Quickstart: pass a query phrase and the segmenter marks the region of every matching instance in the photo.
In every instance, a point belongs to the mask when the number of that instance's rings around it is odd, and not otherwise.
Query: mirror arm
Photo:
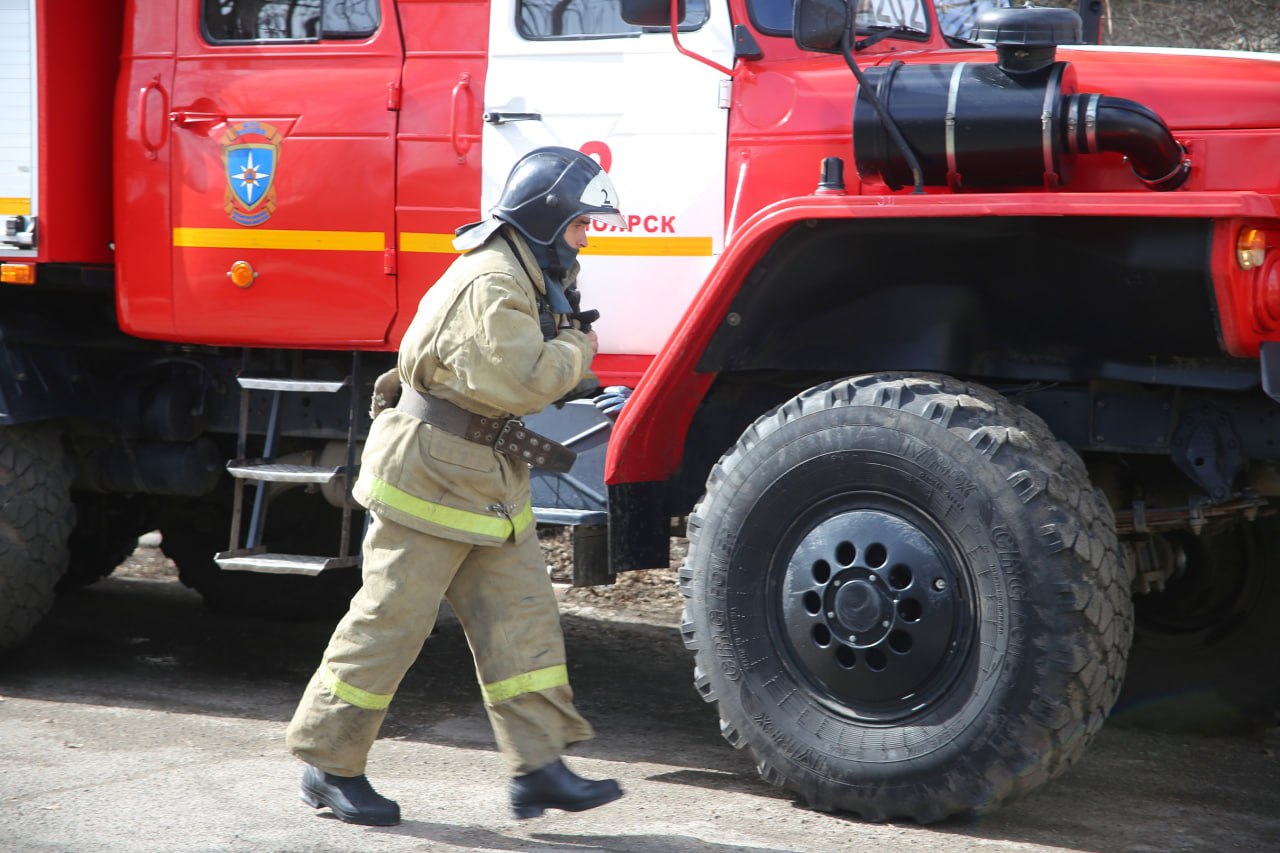
[[[736,78],[737,72],[722,65],[708,58],[702,56],[687,49],[681,44],[678,32],[679,27],[678,0],[671,0],[670,7],[670,31],[676,50],[680,53],[711,67],[732,78]]]
[[[914,185],[913,193],[923,193],[923,173],[917,157],[910,147],[896,122],[884,106],[874,89],[869,86],[852,53],[852,26],[847,26],[841,38],[840,47],[846,62],[860,86],[864,91],[894,143],[900,151],[912,173]]]

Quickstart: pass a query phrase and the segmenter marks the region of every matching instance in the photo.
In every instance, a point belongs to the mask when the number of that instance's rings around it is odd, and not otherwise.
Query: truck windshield
[[[924,33],[928,28],[928,16],[922,0],[855,0],[857,4],[856,24],[858,32],[864,35],[885,29],[896,29]],[[1011,0],[934,0],[943,33],[950,38],[969,39],[978,14],[989,9],[1012,6]],[[753,23],[763,32],[773,35],[791,35],[793,0],[748,0],[749,10]],[[1041,0],[1035,5],[1078,8],[1077,0]]]
[[[928,32],[928,19],[923,0],[857,0],[857,10],[855,20],[857,31],[864,34],[889,29],[921,33]],[[753,22],[760,31],[772,35],[791,35],[793,0],[748,0],[749,12]]]
[[[943,33],[952,38],[968,40],[972,37],[972,30],[980,13],[990,9],[1003,8],[1015,5],[1008,0],[936,0],[935,4]],[[1035,6],[1067,8],[1079,12],[1079,3],[1075,0],[1037,0]]]
[[[963,39],[969,39],[978,14],[989,9],[1007,7],[1011,3],[1000,0],[939,0],[935,4],[943,33],[948,36]]]

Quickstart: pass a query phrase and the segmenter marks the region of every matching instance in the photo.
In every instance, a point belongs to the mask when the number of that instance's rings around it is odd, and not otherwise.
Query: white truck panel
[[[7,256],[34,254],[29,223],[38,213],[37,153],[38,127],[36,116],[36,49],[34,0],[0,0],[0,250]]]
[[[608,170],[619,195],[621,212],[632,219],[632,229],[620,232],[593,227],[582,260],[583,307],[600,310],[600,353],[650,355],[660,352],[724,247],[725,171],[728,113],[722,104],[726,75],[675,51],[669,32],[580,39],[532,40],[520,36],[515,0],[492,0],[484,111],[529,112],[539,118],[483,126],[482,211],[487,211],[499,197],[511,165],[526,152],[541,145],[562,145],[596,155]],[[725,0],[711,0],[705,24],[680,38],[686,48],[726,66],[733,62],[732,28]],[[564,4],[570,14],[591,12],[592,3],[582,1]]]

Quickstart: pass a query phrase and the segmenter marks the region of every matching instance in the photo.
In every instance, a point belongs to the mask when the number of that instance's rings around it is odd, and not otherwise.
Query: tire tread
[[[698,606],[704,552],[719,535],[715,504],[719,494],[735,490],[753,448],[797,420],[838,407],[867,406],[894,410],[920,417],[951,432],[1005,472],[1009,487],[1039,522],[1040,534],[1046,553],[1066,554],[1078,569],[1054,583],[1045,618],[1076,644],[1052,659],[1052,685],[1038,683],[1023,719],[1017,723],[1026,733],[997,746],[998,758],[977,767],[970,758],[946,771],[928,791],[884,796],[872,785],[841,784],[774,757],[768,737],[752,737],[745,720],[727,718],[725,703],[719,703],[722,731],[734,733],[728,742],[753,754],[762,780],[797,792],[811,808],[849,810],[872,822],[905,817],[926,824],[962,812],[983,813],[1060,775],[1078,759],[1102,725],[1120,690],[1132,628],[1132,614],[1124,565],[1116,538],[1114,514],[1091,484],[1083,461],[1070,446],[1056,439],[1041,418],[986,387],[945,376],[883,373],[860,376],[808,389],[760,417],[721,458],[688,522],[689,551],[679,576],[686,607],[683,634],[686,646],[696,653],[695,683],[704,700],[716,702],[715,678],[710,675],[715,664],[704,638],[710,628],[700,622]]]

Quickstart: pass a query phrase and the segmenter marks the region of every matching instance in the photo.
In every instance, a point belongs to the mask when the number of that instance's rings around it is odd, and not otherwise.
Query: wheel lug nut
[[[947,583],[945,579],[941,578],[936,578],[933,583],[933,588],[937,591],[942,591],[946,589]]]
[[[827,612],[827,615],[826,613],[828,619],[833,619],[836,617],[835,616],[834,612]]]

